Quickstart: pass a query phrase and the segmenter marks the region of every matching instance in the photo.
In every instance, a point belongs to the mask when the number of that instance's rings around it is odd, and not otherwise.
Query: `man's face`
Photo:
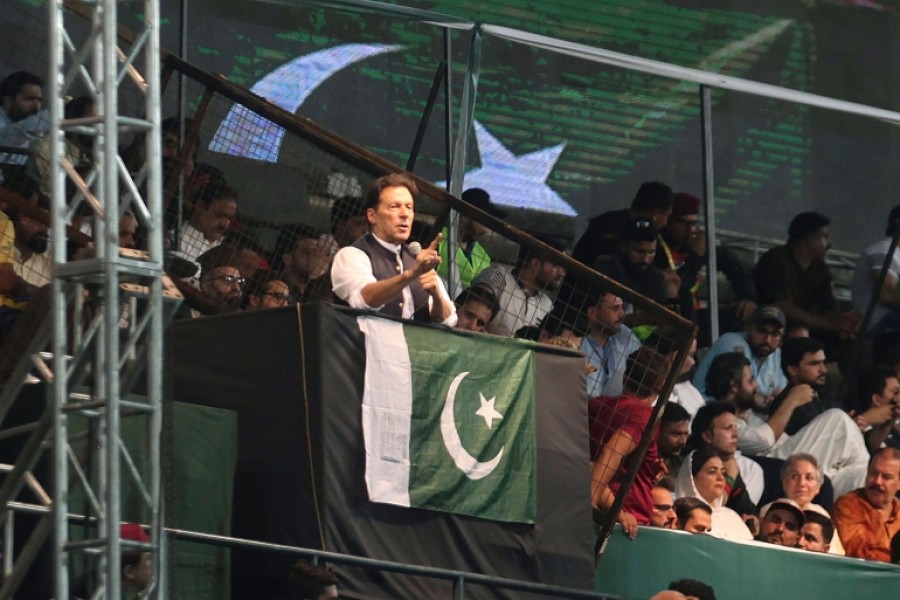
[[[810,249],[813,259],[823,259],[830,248],[830,233],[827,227],[820,229],[808,237],[805,242],[808,248]]]
[[[690,420],[673,422],[662,422],[660,426],[657,443],[659,454],[664,457],[670,457],[681,453],[686,445],[689,434]]]
[[[757,391],[757,384],[753,375],[751,367],[744,365],[741,379],[737,387],[736,402],[741,406],[745,406],[752,402]]]
[[[761,539],[769,543],[786,546],[796,546],[799,536],[800,524],[796,516],[792,512],[778,508],[769,510],[761,525]]]
[[[16,242],[25,246],[33,252],[37,254],[41,254],[47,250],[49,241],[49,227],[45,224],[21,212],[16,220],[15,225]],[[37,207],[37,198],[36,196],[31,199],[30,203],[33,207]]]
[[[824,351],[817,351],[819,352],[805,354],[797,366],[788,366],[788,373],[791,375],[792,383],[798,383],[807,384],[813,386],[822,386],[826,383],[827,370],[825,364],[826,357]]]
[[[385,242],[399,244],[406,241],[410,235],[414,217],[414,200],[409,190],[403,186],[394,186],[382,189],[377,207],[367,209],[367,218],[373,233]]]
[[[244,280],[237,268],[232,266],[222,266],[214,269],[209,273],[204,273],[201,277],[201,290],[211,297],[230,306],[237,306],[240,302]]]
[[[369,224],[365,215],[357,215],[336,222],[334,235],[336,240],[340,247],[344,247],[348,246],[367,233],[369,228]]]
[[[684,524],[683,530],[691,533],[700,534],[704,534],[708,532],[712,529],[711,519],[711,515],[704,510],[698,508],[693,510],[689,515],[686,522]]]
[[[798,542],[798,546],[805,550],[815,552],[827,552],[830,544],[830,540],[824,540],[822,526],[818,523],[811,522],[803,525],[800,531],[800,536]]]
[[[703,440],[708,444],[721,456],[729,457],[736,451],[738,442],[738,435],[737,418],[734,414],[726,412],[721,414],[713,419],[710,430],[702,434]]]
[[[673,508],[674,499],[671,492],[664,488],[656,487],[651,490],[653,505],[650,517],[650,525],[656,527],[671,529],[675,528],[676,514]]]
[[[297,240],[293,252],[283,256],[285,264],[293,275],[311,280],[320,277],[326,273],[330,267],[333,256],[331,252],[331,242],[326,238],[315,237]]]
[[[599,303],[595,306],[588,308],[588,316],[590,320],[590,325],[592,330],[600,330],[594,333],[603,333],[610,336],[616,334],[620,329],[625,317],[624,303],[621,298],[610,294],[604,294]]]
[[[558,290],[566,274],[565,267],[549,260],[543,260],[535,277],[535,284],[541,289],[548,291]]]
[[[885,381],[884,387],[880,394],[873,394],[872,402],[874,406],[895,405],[900,404],[900,381],[895,377],[887,377]]]
[[[697,342],[695,338],[690,346],[686,357],[679,372],[679,377],[685,381],[689,379],[688,377],[681,377],[688,375],[696,363]]]
[[[119,221],[119,246],[123,248],[135,248],[136,244],[136,237],[137,225],[135,217],[129,214],[125,214]]]
[[[220,198],[212,201],[208,207],[198,206],[194,209],[196,217],[192,218],[196,228],[210,241],[216,241],[222,238],[227,231],[230,224],[236,213],[237,201],[232,198]]]
[[[468,299],[462,306],[458,307],[457,314],[458,320],[455,328],[472,331],[481,332],[486,332],[486,325],[490,322],[492,315],[490,307],[476,299]]]
[[[749,325],[747,328],[747,341],[755,358],[759,359],[763,359],[767,357],[780,347],[784,331],[782,327],[776,322],[771,321],[756,325]]]
[[[290,299],[290,291],[288,285],[279,279],[268,282],[265,289],[262,293],[249,295],[248,304],[252,309],[261,309],[276,308],[286,306]]]
[[[881,455],[874,459],[868,468],[865,483],[865,496],[876,509],[888,508],[900,487],[900,460],[893,459],[887,456]]]
[[[123,571],[123,586],[127,586],[137,591],[142,591],[148,588],[152,582],[153,574],[153,567],[152,554],[149,552],[144,552],[136,565],[127,565]]]
[[[629,271],[636,275],[644,273],[653,263],[656,252],[656,240],[651,241],[630,241],[625,244],[626,262]]]
[[[669,238],[676,244],[683,244],[696,233],[699,225],[697,214],[685,214],[687,215],[670,216],[666,224],[666,230]]]
[[[32,84],[27,84],[21,86],[17,95],[11,99],[4,99],[4,107],[11,121],[15,122],[36,114],[40,111],[42,100],[42,90],[40,86]]]

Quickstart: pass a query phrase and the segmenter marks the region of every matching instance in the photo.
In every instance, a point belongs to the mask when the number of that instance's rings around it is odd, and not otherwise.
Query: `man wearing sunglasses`
[[[744,332],[731,332],[723,334],[710,348],[701,361],[693,378],[693,383],[702,393],[706,393],[706,376],[713,359],[718,355],[729,352],[741,352],[750,360],[753,376],[757,384],[757,404],[761,407],[765,406],[787,386],[787,379],[781,367],[781,344],[786,323],[785,316],[779,308],[773,305],[761,305],[751,315]]]

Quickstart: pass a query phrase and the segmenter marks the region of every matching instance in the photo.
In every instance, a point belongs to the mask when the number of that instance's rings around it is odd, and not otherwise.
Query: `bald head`
[[[688,598],[680,592],[669,590],[664,590],[652,596],[650,600],[685,600]]]

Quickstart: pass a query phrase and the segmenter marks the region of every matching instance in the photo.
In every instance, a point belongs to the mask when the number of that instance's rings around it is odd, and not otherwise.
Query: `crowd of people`
[[[518,336],[569,347],[583,352],[590,414],[593,507],[602,515],[619,506],[615,519],[630,537],[642,526],[672,528],[734,540],[752,540],[883,561],[898,560],[900,521],[900,436],[896,427],[900,418],[900,318],[900,253],[895,253],[884,276],[880,271],[900,224],[900,206],[891,211],[885,237],[863,251],[852,282],[853,307],[843,307],[834,295],[831,273],[824,259],[829,246],[829,218],[816,212],[799,213],[789,224],[787,242],[766,252],[751,269],[723,245],[715,248],[717,262],[735,292],[729,311],[737,325],[713,342],[695,366],[696,342],[681,361],[654,328],[642,323],[632,304],[581,272],[566,271],[561,241],[538,235],[539,244],[519,246],[515,266],[491,260],[489,230],[476,219],[463,215],[456,226],[457,251],[451,260],[447,228],[419,244],[408,243],[416,234],[416,182],[400,172],[377,178],[364,194],[332,198],[330,232],[302,223],[279,224],[273,247],[265,247],[241,225],[239,194],[219,169],[198,162],[195,150],[180,142],[181,122],[168,120],[162,134],[165,180],[183,178],[187,201],[182,212],[166,198],[169,251],[166,270],[220,311],[255,310],[283,307],[295,302],[326,301],[396,317],[502,336]],[[574,259],[689,320],[698,321],[707,249],[698,225],[700,200],[657,181],[642,184],[629,206],[593,217],[571,253]],[[20,201],[0,204],[0,359],[8,357],[25,309],[51,279],[46,226],[34,213],[48,207],[47,115],[40,106],[43,81],[22,71],[0,81],[0,146],[22,148],[24,152],[0,155],[5,189]],[[648,429],[654,404],[668,403],[631,487],[620,487],[626,464]],[[66,156],[76,170],[91,165],[91,140],[72,135],[66,138]],[[489,190],[471,188],[462,194],[467,203],[502,220],[507,215],[491,202]],[[120,220],[119,244],[126,248],[141,244],[137,220],[127,212]],[[674,363],[682,364],[678,382],[667,398],[659,398]],[[859,336],[872,344],[859,369],[851,369]],[[72,118],[90,114],[92,103],[75,99],[65,108]],[[91,220],[74,213],[72,227],[89,235]],[[871,300],[876,308],[864,331],[862,316]]]

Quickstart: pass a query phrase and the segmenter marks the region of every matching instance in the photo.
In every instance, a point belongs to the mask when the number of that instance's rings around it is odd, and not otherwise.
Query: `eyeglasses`
[[[235,283],[242,288],[245,284],[246,280],[243,276],[227,275],[222,275],[218,276],[205,278],[206,281],[213,281],[220,280],[224,281],[228,284],[233,284]]]

